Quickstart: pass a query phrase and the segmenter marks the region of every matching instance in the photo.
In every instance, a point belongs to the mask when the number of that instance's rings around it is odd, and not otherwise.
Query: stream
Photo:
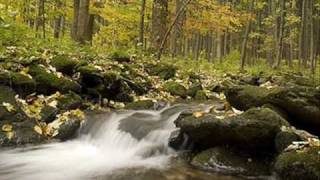
[[[89,115],[88,119],[81,129],[77,138],[69,141],[27,147],[8,150],[0,152],[0,180],[35,180],[39,179],[54,180],[128,180],[203,180],[207,179],[216,180],[227,180],[240,179],[234,177],[205,172],[192,168],[182,159],[177,156],[179,152],[175,151],[168,146],[168,140],[171,132],[175,130],[174,121],[177,119],[181,112],[196,109],[206,110],[208,107],[204,105],[200,106],[175,105],[158,111],[124,111],[105,113],[98,113],[93,115]]]

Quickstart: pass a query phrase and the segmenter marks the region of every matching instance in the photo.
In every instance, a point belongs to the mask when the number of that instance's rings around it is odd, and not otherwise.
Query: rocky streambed
[[[151,110],[151,114],[155,115],[169,103],[173,104],[178,103],[189,105],[176,108],[169,108],[161,119],[175,119],[167,126],[171,128],[167,136],[163,138],[161,142],[178,152],[183,152],[181,158],[189,164],[182,167],[203,173],[217,173],[226,175],[226,179],[234,177],[239,178],[320,179],[320,143],[318,138],[320,126],[320,90],[312,80],[298,74],[266,76],[262,73],[258,76],[234,75],[227,74],[223,77],[215,78],[202,74],[184,72],[169,64],[162,64],[155,62],[145,62],[131,58],[125,55],[114,55],[110,57],[95,57],[79,55],[67,55],[54,52],[41,52],[45,55],[37,58],[33,57],[20,58],[15,51],[10,51],[7,56],[0,58],[0,149],[23,148],[30,145],[36,145],[58,143],[61,148],[70,147],[68,142],[78,136],[79,129],[93,119],[84,117],[90,112],[113,111],[121,109],[142,110]],[[138,113],[136,117],[122,118],[132,124],[121,126],[122,131],[129,134],[139,141],[154,129],[163,127],[162,121],[154,124],[153,118],[146,118]],[[188,175],[180,173],[182,179],[198,179],[193,175]],[[206,108],[185,108],[206,103]],[[39,154],[44,156],[45,152],[35,151],[34,156]],[[155,178],[156,173],[151,173],[151,177]],[[3,157],[10,165],[10,160]]]

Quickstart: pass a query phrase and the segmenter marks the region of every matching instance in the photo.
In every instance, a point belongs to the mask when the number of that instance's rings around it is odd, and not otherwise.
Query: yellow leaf
[[[193,115],[194,117],[198,118],[204,116],[205,112],[194,112]]]
[[[15,111],[15,110],[14,106],[9,103],[4,102],[3,101],[2,106],[5,107],[8,112],[10,112]]]
[[[12,125],[6,124],[5,123],[2,127],[2,131],[7,132],[11,132],[13,129]]]
[[[36,125],[35,125],[33,129],[34,129],[34,131],[41,135],[43,134],[42,129],[42,128]]]
[[[12,131],[8,132],[6,132],[6,135],[9,140],[11,140],[14,136],[14,132]]]

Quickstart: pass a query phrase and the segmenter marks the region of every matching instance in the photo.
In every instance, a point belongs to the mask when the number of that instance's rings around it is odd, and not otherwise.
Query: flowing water
[[[198,108],[205,110],[207,106],[189,106],[180,105],[176,106],[168,107],[158,111],[132,111],[97,114],[89,117],[86,124],[84,124],[77,138],[71,141],[55,143],[37,146],[14,149],[0,152],[0,180],[36,180],[40,179],[53,180],[85,180],[89,179],[110,180],[139,180],[188,179],[192,180],[217,179],[224,179],[228,180],[234,178],[226,176],[221,176],[196,170],[188,166],[184,161],[175,159],[177,153],[168,146],[168,140],[171,132],[175,130],[174,122],[182,111]]]

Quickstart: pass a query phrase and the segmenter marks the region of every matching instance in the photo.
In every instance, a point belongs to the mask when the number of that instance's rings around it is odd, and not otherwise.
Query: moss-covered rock
[[[44,106],[41,110],[40,114],[41,118],[41,121],[48,123],[52,122],[56,117],[57,113],[58,115],[59,109],[51,106],[46,105],[48,106]]]
[[[154,109],[155,105],[155,103],[151,100],[140,100],[142,101],[138,101],[127,104],[126,107],[127,109],[138,110],[143,110],[152,109],[150,110]]]
[[[255,157],[245,153],[238,150],[225,147],[215,147],[217,148],[212,148],[201,152],[197,154],[193,158],[191,162],[192,165],[198,168],[217,172],[222,173],[234,175],[251,176],[266,176],[270,175],[270,170],[268,162],[266,160]]]
[[[77,72],[80,72],[81,76],[81,85],[85,88],[94,88],[103,84],[103,74],[100,72],[101,71],[92,65],[87,65],[85,66],[79,66],[81,67],[77,68]]]
[[[164,86],[165,91],[166,91],[175,96],[181,96],[179,97],[185,98],[187,96],[187,92],[186,88],[182,85],[176,82],[167,82]]]
[[[281,126],[289,126],[288,122],[275,112],[267,108],[253,108],[240,115],[221,119],[212,114],[207,114],[198,118],[192,115],[187,116],[180,118],[176,121],[176,125],[181,128],[182,132],[186,133],[198,146],[199,149],[214,147],[218,145],[226,145],[237,146],[246,149],[252,149],[264,151],[275,151],[274,143],[277,133],[281,131]]]
[[[13,146],[15,147],[21,145],[31,144],[35,144],[40,143],[45,141],[45,138],[41,135],[34,131],[35,122],[29,119],[26,120],[22,122],[3,121],[1,122],[0,120],[0,127],[4,126],[6,124],[10,124],[8,125],[12,126],[12,130],[8,132],[5,132],[0,130],[0,147],[4,147]]]
[[[15,99],[16,94],[14,90],[6,86],[1,86],[0,84],[0,121],[4,120],[18,121],[22,121],[26,119],[27,119],[27,117],[23,111],[21,109],[17,103]]]
[[[227,99],[230,104],[234,107],[240,110],[247,110],[253,107],[259,107],[268,102],[267,99],[271,94],[276,94],[283,90],[281,89],[276,88],[272,89],[269,89],[261,87],[248,85],[244,85],[246,86],[235,86],[227,89],[225,93]]]
[[[30,73],[33,77],[35,79],[37,88],[37,92],[47,94],[51,94],[57,92],[55,91],[59,91],[63,93],[66,93],[70,91],[79,92],[81,91],[81,87],[78,83],[68,79],[64,77],[59,77],[56,75],[47,71],[46,71],[45,67],[38,65],[32,65],[34,66],[30,66]]]
[[[280,153],[284,150],[291,144],[295,141],[301,141],[301,138],[295,132],[291,131],[281,131],[276,135],[275,142],[275,147],[277,152]]]
[[[194,99],[200,101],[204,101],[208,99],[208,98],[205,91],[201,90],[199,92],[198,90],[194,98]]]
[[[64,121],[62,125],[60,125],[59,129],[59,133],[55,138],[62,140],[67,140],[73,138],[75,136],[81,125],[81,120],[75,117],[72,118],[66,121]]]
[[[34,92],[35,92],[36,86],[36,82],[31,78],[21,73],[14,72],[8,71],[4,71],[6,72],[0,72],[0,84],[6,85],[11,87],[19,94],[23,96],[30,94]]]
[[[160,63],[162,64],[150,65],[152,66],[148,67],[148,70],[147,70],[149,74],[154,76],[158,76],[163,79],[166,80],[170,79],[174,77],[176,73],[176,67],[168,64],[166,64]]]
[[[74,72],[76,67],[80,64],[81,64],[80,62],[66,55],[58,55],[54,57],[53,58],[51,61],[51,65],[56,68],[56,70],[63,73],[63,74],[72,75]]]
[[[63,111],[74,109],[80,108],[82,106],[82,102],[83,102],[81,97],[78,94],[71,92],[67,94],[65,94],[63,95],[58,98],[57,99],[58,102],[57,107],[60,111],[60,112]]]
[[[313,180],[320,179],[320,147],[312,147],[298,152],[294,151],[290,152],[285,152],[278,156],[275,163],[274,168],[277,174],[280,178],[280,179],[291,180],[301,179],[308,180]]]
[[[191,85],[187,91],[187,95],[191,97],[195,97],[198,91],[203,90],[203,88],[201,84],[202,83],[195,83]]]
[[[109,53],[109,58],[111,58],[111,59],[119,62],[122,63],[126,62],[126,63],[130,62],[131,58],[130,60],[130,56],[126,51],[122,50],[119,50],[120,49],[116,50],[113,50],[113,51]]]

